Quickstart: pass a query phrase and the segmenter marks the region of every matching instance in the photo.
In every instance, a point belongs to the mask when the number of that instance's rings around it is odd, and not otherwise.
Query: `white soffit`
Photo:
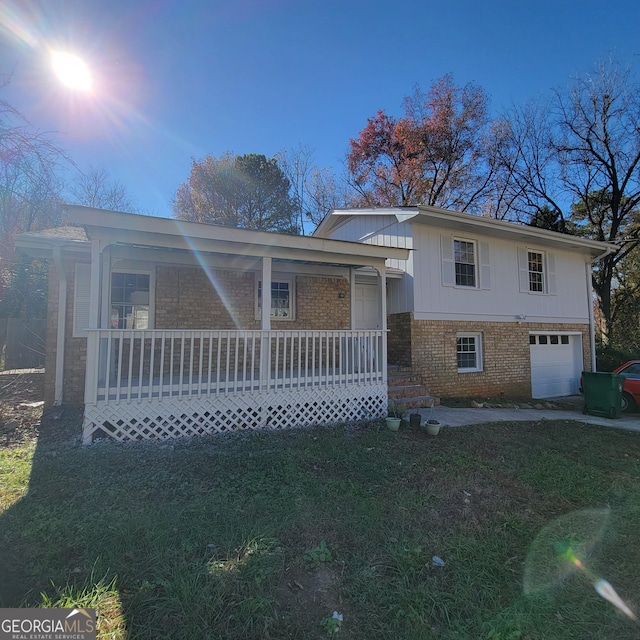
[[[606,251],[613,252],[618,249],[614,244],[587,239],[519,224],[476,215],[451,211],[434,207],[419,207],[419,211],[414,214],[398,214],[398,220],[409,221],[413,224],[423,224],[432,227],[445,229],[461,233],[477,234],[519,242],[577,251],[596,256]]]
[[[151,245],[160,247],[226,253],[250,256],[268,256],[325,263],[364,264],[376,264],[388,258],[406,260],[409,254],[409,250],[305,236],[295,236],[269,232],[224,227],[172,219],[94,209],[75,205],[67,207],[72,221],[85,227],[89,236],[99,238],[112,243]]]

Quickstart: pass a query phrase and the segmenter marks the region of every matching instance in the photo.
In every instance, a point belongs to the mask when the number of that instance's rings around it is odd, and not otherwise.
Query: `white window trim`
[[[456,335],[456,365],[458,353],[457,348],[457,340],[460,338],[475,338],[476,367],[462,368],[458,367],[458,373],[466,373],[483,372],[483,355],[482,332],[458,332]]]
[[[556,295],[555,255],[543,249],[527,246],[518,247],[518,256],[519,288],[521,293],[540,296]],[[530,289],[529,270],[529,261],[528,256],[529,252],[534,253],[541,254],[543,267],[542,279],[543,291],[534,291]]]
[[[477,241],[472,239],[459,237],[453,237],[453,256],[454,280],[456,288],[466,289],[470,290],[479,288],[478,249],[478,245]],[[458,284],[456,280],[455,265],[456,267],[455,252],[455,241],[471,244],[473,247],[473,257],[474,261],[473,265],[474,269],[474,285],[466,285]]]
[[[285,282],[289,285],[290,303],[290,317],[281,317],[270,315],[271,321],[286,322],[290,322],[296,320],[296,301],[295,276],[280,274],[272,274],[271,283]],[[258,303],[258,290],[262,283],[262,277],[257,277],[256,282],[254,301],[255,319],[260,321],[261,317],[261,309]]]
[[[148,325],[147,329],[151,330],[155,328],[155,270],[150,270],[126,268],[117,268],[110,271],[108,280],[107,303],[107,316],[105,320],[109,328],[111,328],[110,324],[111,302],[111,291],[112,275],[116,273],[143,275],[149,275],[149,284]]]
[[[487,240],[444,234],[441,237],[441,254],[442,286],[451,287],[468,291],[487,290],[491,289],[491,269],[490,244]],[[457,284],[455,274],[455,241],[472,243],[474,250],[474,278],[475,282],[473,286]]]

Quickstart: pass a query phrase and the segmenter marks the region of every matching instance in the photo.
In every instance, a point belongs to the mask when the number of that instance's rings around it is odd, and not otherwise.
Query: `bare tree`
[[[116,180],[112,179],[104,168],[90,165],[86,172],[80,172],[78,177],[70,187],[70,191],[75,202],[82,205],[109,210],[134,212],[137,208],[135,201],[126,186]]]
[[[318,225],[330,209],[349,206],[354,203],[355,195],[349,186],[346,178],[342,179],[337,178],[331,168],[325,167],[318,167],[313,160],[313,151],[305,145],[300,145],[292,150],[283,150],[276,155],[276,159],[280,167],[291,183],[291,193],[295,206],[298,224],[301,229],[307,230],[310,226],[314,227]]]
[[[549,104],[531,101],[522,107],[512,107],[509,111],[494,122],[495,139],[496,174],[499,193],[494,205],[500,213],[495,216],[501,218],[507,217],[514,220],[527,223],[542,210],[549,210],[563,222],[566,216],[562,205],[566,203],[566,195],[561,175],[557,152],[553,143],[553,124]]]
[[[62,201],[60,195],[62,186],[59,176],[60,169],[67,164],[68,159],[49,134],[35,130],[18,111],[5,101],[0,100],[0,280],[6,282],[14,259],[13,248],[13,238],[17,233],[36,230],[57,225],[62,219]],[[8,83],[6,77],[0,88]]]
[[[514,109],[502,119],[503,143],[500,149],[501,170],[508,180],[509,205],[520,217],[533,216],[547,206],[561,223],[570,216],[577,233],[599,240],[620,243],[621,250],[603,259],[594,270],[593,283],[602,316],[602,340],[606,345],[611,337],[612,317],[612,287],[618,266],[640,241],[640,221],[637,214],[640,204],[640,87],[633,81],[630,69],[622,69],[612,61],[597,64],[594,72],[577,77],[566,90],[555,90],[548,105],[529,105],[523,109]]]

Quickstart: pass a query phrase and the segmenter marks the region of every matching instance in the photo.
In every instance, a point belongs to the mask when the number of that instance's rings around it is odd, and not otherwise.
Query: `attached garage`
[[[548,398],[579,394],[579,379],[583,369],[582,336],[578,334],[544,333],[533,333],[529,335],[530,345],[532,398]]]

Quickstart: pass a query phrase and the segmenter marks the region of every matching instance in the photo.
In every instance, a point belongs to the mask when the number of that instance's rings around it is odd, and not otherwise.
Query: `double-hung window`
[[[556,287],[555,258],[553,253],[533,248],[518,247],[519,288],[522,293],[549,295],[556,295]]]
[[[462,238],[447,234],[442,234],[441,239],[442,286],[455,287],[463,289],[486,290],[491,289],[491,273],[490,242],[480,239]]]
[[[294,306],[293,305],[293,281],[289,279],[283,279],[279,280],[273,280],[271,284],[271,317],[275,319],[293,319]],[[260,317],[262,306],[262,281],[258,281],[257,294],[257,308],[256,317]]]
[[[112,272],[111,277],[110,302],[110,328],[115,329],[149,329],[150,274],[134,273]]]
[[[544,293],[544,280],[545,276],[544,271],[544,257],[543,253],[529,250],[527,253],[528,259],[528,268],[529,290],[532,292]]]
[[[476,287],[476,258],[475,243],[470,241],[454,239],[455,284],[458,286]]]
[[[457,333],[457,362],[458,372],[462,373],[471,372],[477,372],[482,371],[482,342],[480,333]]]

